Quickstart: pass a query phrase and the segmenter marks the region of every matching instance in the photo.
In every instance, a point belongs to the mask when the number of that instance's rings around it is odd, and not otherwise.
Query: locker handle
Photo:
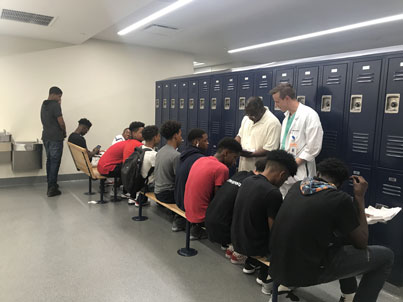
[[[192,98],[190,99],[189,100],[189,109],[194,109],[194,99]]]
[[[351,95],[350,110],[351,113],[361,113],[362,107],[363,96],[361,95]]]
[[[305,100],[306,100],[305,96],[297,96],[297,98],[298,102],[299,102],[305,105]]]
[[[332,95],[323,95],[321,99],[321,111],[324,112],[330,112],[331,110]]]
[[[400,94],[388,94],[386,95],[385,108],[385,113],[388,114],[395,114],[399,113]]]

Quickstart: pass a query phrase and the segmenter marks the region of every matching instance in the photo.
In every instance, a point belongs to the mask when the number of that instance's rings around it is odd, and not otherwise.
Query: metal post
[[[187,219],[186,224],[186,247],[178,250],[177,253],[182,256],[189,257],[194,256],[198,253],[196,249],[190,248],[190,223]]]
[[[132,217],[132,220],[137,221],[144,221],[148,219],[148,217],[146,216],[142,216],[143,199],[142,196],[146,197],[141,192],[138,196],[139,208],[139,215],[137,216]]]
[[[89,179],[89,188],[88,192],[83,193],[86,195],[93,195],[97,193],[93,192],[92,191],[92,180],[90,176]]]

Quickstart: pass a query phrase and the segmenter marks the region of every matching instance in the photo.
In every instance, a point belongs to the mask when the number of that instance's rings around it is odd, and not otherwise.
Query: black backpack
[[[127,158],[123,165],[121,169],[121,179],[124,187],[130,194],[134,194],[139,191],[146,187],[148,183],[148,178],[154,172],[154,167],[151,168],[148,173],[146,178],[143,178],[141,174],[141,170],[144,160],[145,152],[153,150],[149,148],[142,148],[141,146],[135,148],[134,152]]]

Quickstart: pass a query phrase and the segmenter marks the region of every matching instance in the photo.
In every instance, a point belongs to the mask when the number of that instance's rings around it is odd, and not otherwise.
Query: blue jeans
[[[61,159],[63,151],[63,141],[44,141],[44,145],[46,153],[47,160],[46,162],[46,166],[47,178],[48,188],[55,187],[57,183],[57,180],[59,168],[61,163]]]
[[[391,271],[394,259],[394,254],[390,249],[382,246],[368,246],[367,249],[357,249],[350,245],[334,248],[330,248],[327,260],[327,264],[322,274],[319,278],[319,283],[325,283],[336,280],[354,277],[361,274],[363,275],[355,295],[354,302],[376,302],[378,295]]]

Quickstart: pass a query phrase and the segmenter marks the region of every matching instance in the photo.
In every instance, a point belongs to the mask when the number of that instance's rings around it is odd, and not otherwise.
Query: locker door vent
[[[389,135],[387,136],[386,149],[386,155],[392,157],[399,158],[403,158],[403,137],[401,136],[395,136]]]
[[[325,131],[324,134],[323,139],[323,143],[322,145],[323,149],[328,150],[336,150],[337,146],[338,131]]]
[[[399,71],[395,72],[393,77],[393,81],[403,81],[403,71]]]
[[[301,81],[301,86],[313,86],[313,82],[314,78],[312,77],[308,77],[310,78],[303,78]]]
[[[370,134],[353,132],[352,150],[353,152],[364,153],[368,153],[369,143],[369,135]]]
[[[212,134],[220,134],[220,123],[216,121],[213,121],[211,125],[211,128]]]
[[[230,137],[234,136],[233,129],[235,128],[234,124],[230,122],[226,122],[224,128],[224,136],[230,136]]]
[[[382,193],[388,195],[399,197],[401,197],[401,187],[393,185],[385,184],[383,184],[382,187]]]
[[[208,130],[208,122],[206,121],[200,121],[200,128],[206,131]]]
[[[340,85],[341,83],[341,78],[343,78],[339,75],[337,76],[329,76],[326,80],[326,84],[329,85]]]
[[[190,119],[189,122],[189,127],[190,129],[197,128],[197,120],[195,119]]]
[[[356,80],[357,80],[358,83],[370,83],[374,82],[375,73],[362,73],[358,75]]]
[[[264,89],[268,88],[268,83],[267,79],[265,80],[260,81],[258,86],[260,90],[261,89]]]
[[[241,89],[244,90],[249,90],[251,87],[251,83],[249,82],[244,82],[243,84],[242,82]]]
[[[227,91],[234,91],[235,89],[235,85],[232,81],[231,83],[228,83],[227,87]]]
[[[215,83],[213,87],[213,90],[216,91],[221,91],[221,84],[219,83]]]

